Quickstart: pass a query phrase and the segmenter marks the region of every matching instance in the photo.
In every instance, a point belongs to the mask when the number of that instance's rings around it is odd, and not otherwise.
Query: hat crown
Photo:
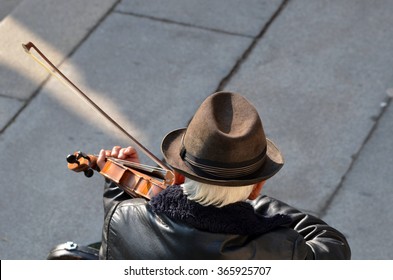
[[[261,120],[254,106],[239,94],[228,92],[218,92],[207,98],[201,105],[195,114],[188,127],[183,140],[183,146],[187,153],[198,159],[216,162],[221,164],[234,163],[241,163],[251,161],[265,153],[267,144],[266,139]]]

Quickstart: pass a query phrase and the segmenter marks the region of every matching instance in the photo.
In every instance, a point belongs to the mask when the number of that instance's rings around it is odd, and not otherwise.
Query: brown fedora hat
[[[261,120],[254,106],[247,100],[239,94],[228,92],[217,92],[208,97],[199,107],[187,128],[175,130],[166,135],[162,142],[161,149],[167,163],[180,173],[191,179],[204,183],[226,186],[242,186],[257,183],[273,176],[284,164],[283,156],[273,142],[266,138]]]

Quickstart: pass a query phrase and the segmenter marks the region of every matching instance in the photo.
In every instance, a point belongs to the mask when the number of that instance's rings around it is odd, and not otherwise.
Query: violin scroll
[[[76,172],[84,172],[85,176],[88,177],[92,177],[94,173],[94,170],[100,171],[97,169],[99,169],[96,163],[98,158],[92,155],[86,155],[86,154],[79,151],[72,154],[68,155],[66,159],[68,163],[68,169],[69,169]]]

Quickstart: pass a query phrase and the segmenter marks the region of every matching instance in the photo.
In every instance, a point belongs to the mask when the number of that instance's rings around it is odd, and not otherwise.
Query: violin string
[[[149,172],[153,172],[155,171],[160,172],[164,174],[167,172],[165,169],[144,164],[134,162],[127,160],[117,158],[109,156],[106,158],[118,163],[132,167],[138,168]],[[97,158],[100,156],[97,154],[93,154],[93,156]]]
[[[112,157],[106,157],[109,159],[116,162],[123,164],[127,166],[138,168],[151,172],[157,171],[158,172],[164,173],[167,171],[163,169],[158,167],[155,167],[143,164],[131,162],[131,161],[124,160]]]

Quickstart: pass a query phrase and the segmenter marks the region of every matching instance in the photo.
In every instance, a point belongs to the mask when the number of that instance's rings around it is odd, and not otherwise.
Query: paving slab
[[[390,106],[381,118],[376,129],[362,150],[350,171],[347,175],[338,193],[330,206],[324,219],[330,223],[336,225],[345,232],[352,249],[352,255],[353,259],[371,260],[393,259],[393,242],[390,235],[393,227],[393,216],[390,209],[393,199],[392,187],[393,185],[393,148],[392,142],[393,128],[393,108],[390,104]]]
[[[51,1],[43,0],[31,0],[27,1],[23,1],[6,17],[0,23],[0,83],[2,86],[2,94],[8,96],[23,99],[27,99],[35,92],[37,88],[47,77],[47,73],[41,71],[40,66],[30,64],[30,58],[26,56],[20,45],[25,42],[32,41],[40,48],[44,48],[47,54],[52,58],[52,62],[56,65],[62,62],[89,33],[118,0],[102,0],[98,6],[97,1],[91,0],[84,1],[74,0],[67,1],[55,0]]]
[[[283,0],[248,0],[246,4],[241,0],[193,0],[189,1],[177,0],[169,0],[165,1],[155,0],[151,1],[135,0],[124,0],[116,7],[116,11],[135,14],[160,19],[173,21],[205,28],[218,30],[253,37],[257,36],[264,26],[281,4]]]
[[[58,81],[51,78],[37,95],[0,138],[1,157],[10,164],[0,170],[0,202],[4,210],[0,214],[0,232],[0,259],[43,259],[53,245],[70,240],[83,244],[100,240],[103,221],[102,204],[102,177],[96,174],[91,180],[67,170],[65,159],[67,154],[79,150],[89,153],[97,153],[101,147],[111,148],[114,144],[125,146],[131,144],[130,140],[123,137],[112,125],[105,121],[84,102],[79,99]],[[219,33],[175,24],[164,24],[159,21],[116,13],[111,13],[67,61],[61,65],[61,70],[76,84],[156,155],[160,156],[160,143],[163,136],[171,130],[185,126],[200,102],[216,88],[219,82],[230,70],[251,42],[250,38]],[[17,174],[16,170],[24,170],[21,174],[11,178],[10,174]],[[25,62],[32,66],[34,61]]]
[[[327,200],[333,194],[353,160],[352,156],[358,152],[381,110],[380,103],[386,99],[386,90],[392,86],[392,72],[393,58],[390,53],[393,40],[391,29],[393,6],[389,0],[373,2],[365,1],[321,1],[299,0],[290,2],[275,21],[225,88],[245,94],[257,107],[263,120],[268,137],[272,138],[282,150],[287,163],[279,174],[266,184],[265,190],[268,194],[284,200],[300,208],[318,214],[325,207]]]

